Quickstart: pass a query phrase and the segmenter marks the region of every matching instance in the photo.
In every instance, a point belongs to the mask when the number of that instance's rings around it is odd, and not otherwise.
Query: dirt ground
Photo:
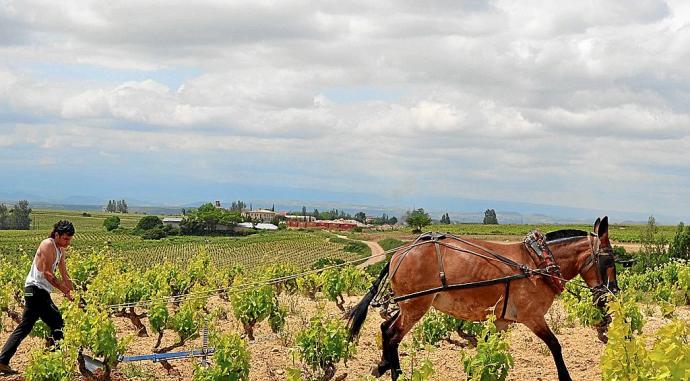
[[[266,322],[260,323],[255,333],[256,340],[249,343],[251,358],[250,380],[262,381],[285,380],[288,367],[300,367],[299,361],[291,350],[296,333],[308,324],[308,319],[323,307],[328,315],[341,316],[333,302],[314,302],[299,296],[281,296],[281,302],[291,310],[285,330],[280,334],[272,334]],[[599,361],[605,345],[597,340],[595,329],[569,325],[566,320],[566,314],[558,301],[552,308],[547,317],[562,346],[566,363],[574,380],[600,380]],[[509,328],[509,345],[515,364],[507,380],[556,380],[556,370],[550,353],[544,344],[521,324]],[[409,374],[412,363],[430,358],[435,372],[431,380],[465,379],[460,358],[463,341],[454,333],[452,338],[458,343],[443,342],[437,347],[430,350],[415,351],[412,347],[410,338],[406,337],[401,346],[401,358],[404,371]],[[382,319],[376,310],[371,309],[359,340],[355,357],[349,360],[347,366],[338,363],[336,376],[347,372],[347,380],[360,380],[369,374],[370,369],[380,358],[381,352],[377,344],[377,336]],[[175,373],[169,375],[160,365],[149,362],[122,364],[118,367],[116,379],[155,380],[188,380],[192,378],[195,360],[174,360]],[[11,363],[14,368],[23,372],[28,361],[28,352],[43,345],[41,340],[29,337],[23,342]],[[156,338],[152,335],[144,338],[135,337],[128,346],[126,355],[149,354]],[[652,316],[646,316],[645,333],[652,333],[666,322],[656,307],[643,308],[643,312]],[[221,331],[242,333],[242,329],[229,312],[227,320],[220,320],[217,326]],[[120,338],[134,333],[131,323],[123,318],[115,318]],[[211,310],[218,308],[228,310],[229,304],[216,297],[212,297],[209,304]],[[14,324],[4,317],[5,328],[0,334],[0,343],[6,341]],[[172,344],[176,338],[175,332],[165,331],[162,346]],[[678,316],[686,320],[690,320],[690,306],[677,309]],[[201,345],[200,338],[187,344],[183,349],[192,349]],[[359,297],[352,297],[346,299],[351,306],[358,301]],[[23,380],[21,376],[3,378],[9,380]],[[381,379],[390,379],[387,374]],[[149,327],[145,318],[143,323]]]

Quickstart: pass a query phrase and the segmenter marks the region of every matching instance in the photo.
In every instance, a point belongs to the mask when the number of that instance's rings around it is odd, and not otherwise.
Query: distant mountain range
[[[612,223],[639,224],[646,224],[649,213],[635,212],[608,211],[532,203],[441,197],[408,198],[398,197],[392,199],[379,196],[333,192],[320,192],[313,190],[302,190],[290,189],[290,191],[262,187],[261,189],[239,191],[231,196],[219,195],[217,199],[225,206],[229,206],[232,201],[242,200],[255,209],[270,208],[275,205],[276,210],[301,212],[303,206],[311,213],[315,208],[322,212],[334,209],[342,210],[351,214],[362,211],[371,216],[379,216],[384,213],[400,218],[405,212],[414,208],[423,208],[435,219],[440,219],[442,214],[448,213],[452,221],[464,223],[482,222],[485,209],[495,209],[500,223],[528,224],[591,224],[597,217],[608,215]],[[49,209],[88,210],[101,210],[107,203],[108,199],[125,199],[131,211],[152,214],[179,214],[182,208],[192,208],[213,200],[200,200],[192,202],[158,202],[142,198],[122,197],[102,197],[90,195],[72,195],[64,197],[51,197],[21,192],[0,192],[0,202],[13,203],[21,199],[29,200],[34,208]],[[677,225],[683,219],[676,216],[654,215],[659,224]],[[271,195],[281,195],[271,200]]]

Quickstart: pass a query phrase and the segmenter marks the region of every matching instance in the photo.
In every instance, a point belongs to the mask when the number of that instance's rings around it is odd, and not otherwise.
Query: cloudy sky
[[[232,3],[227,1],[0,1],[0,193],[23,192],[64,197],[72,195],[159,200],[163,203],[182,203],[207,198],[233,199],[242,192],[270,185],[280,200],[282,189],[305,190],[305,198],[328,198],[328,192],[354,193],[387,199],[423,200],[430,196],[527,202],[585,208],[690,216],[690,3],[683,1],[398,1],[322,2],[292,1]]]

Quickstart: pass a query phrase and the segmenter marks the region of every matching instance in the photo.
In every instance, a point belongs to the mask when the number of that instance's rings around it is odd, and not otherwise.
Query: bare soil
[[[287,367],[301,367],[297,356],[291,351],[296,333],[307,325],[310,318],[322,307],[327,314],[336,317],[341,315],[333,303],[321,301],[316,302],[296,296],[281,296],[281,303],[287,306],[290,312],[284,333],[272,334],[266,322],[260,323],[255,332],[256,340],[248,344],[251,354],[251,364],[250,379],[258,381],[285,380]],[[547,317],[562,346],[566,363],[574,380],[592,380],[601,379],[599,361],[605,345],[597,340],[595,329],[569,325],[562,307],[557,301],[552,308]],[[556,380],[556,371],[552,357],[545,345],[525,327],[518,324],[509,329],[508,339],[515,366],[511,371],[508,380]],[[464,341],[454,333],[452,338],[458,343],[443,342],[437,347],[427,350],[414,351],[410,338],[406,337],[400,348],[403,370],[408,374],[413,363],[429,358],[433,364],[435,373],[431,380],[465,379],[459,352],[466,350],[472,353],[473,349],[462,348]],[[377,341],[380,324],[383,320],[373,308],[364,325],[355,356],[346,364],[338,364],[336,376],[347,373],[347,380],[360,380],[369,374],[371,366],[379,361],[381,354]],[[148,362],[119,365],[114,379],[159,380],[191,380],[196,360],[176,360],[172,362],[176,370],[169,375],[161,365]],[[44,345],[41,339],[29,337],[22,344],[12,362],[14,368],[23,372],[29,360],[29,351]],[[142,338],[134,337],[128,346],[126,355],[151,354],[156,338],[152,335]],[[641,307],[646,316],[645,333],[651,334],[668,320],[661,317],[657,306]],[[228,319],[218,321],[217,328],[225,332],[243,333],[242,328],[228,310]],[[134,336],[134,330],[128,319],[115,318],[119,337]],[[14,324],[4,316],[4,328],[0,334],[0,342],[5,343]],[[216,297],[212,297],[209,302],[210,309],[229,309],[229,304]],[[161,346],[173,344],[177,338],[173,331],[166,331]],[[690,320],[690,307],[677,308],[677,315],[686,321]],[[178,350],[187,350],[199,347],[202,341],[196,338]],[[347,297],[347,301],[351,306],[358,302],[359,297]],[[0,378],[4,380],[23,380],[21,376]],[[381,379],[389,379],[389,373]],[[143,320],[148,329],[147,319]]]

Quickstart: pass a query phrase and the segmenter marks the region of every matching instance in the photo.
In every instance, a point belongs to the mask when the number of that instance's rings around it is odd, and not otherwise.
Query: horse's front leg
[[[559,381],[572,381],[564,361],[562,354],[561,346],[557,338],[549,328],[543,316],[534,321],[524,322],[524,324],[534,332],[548,347],[552,354],[557,368]]]

